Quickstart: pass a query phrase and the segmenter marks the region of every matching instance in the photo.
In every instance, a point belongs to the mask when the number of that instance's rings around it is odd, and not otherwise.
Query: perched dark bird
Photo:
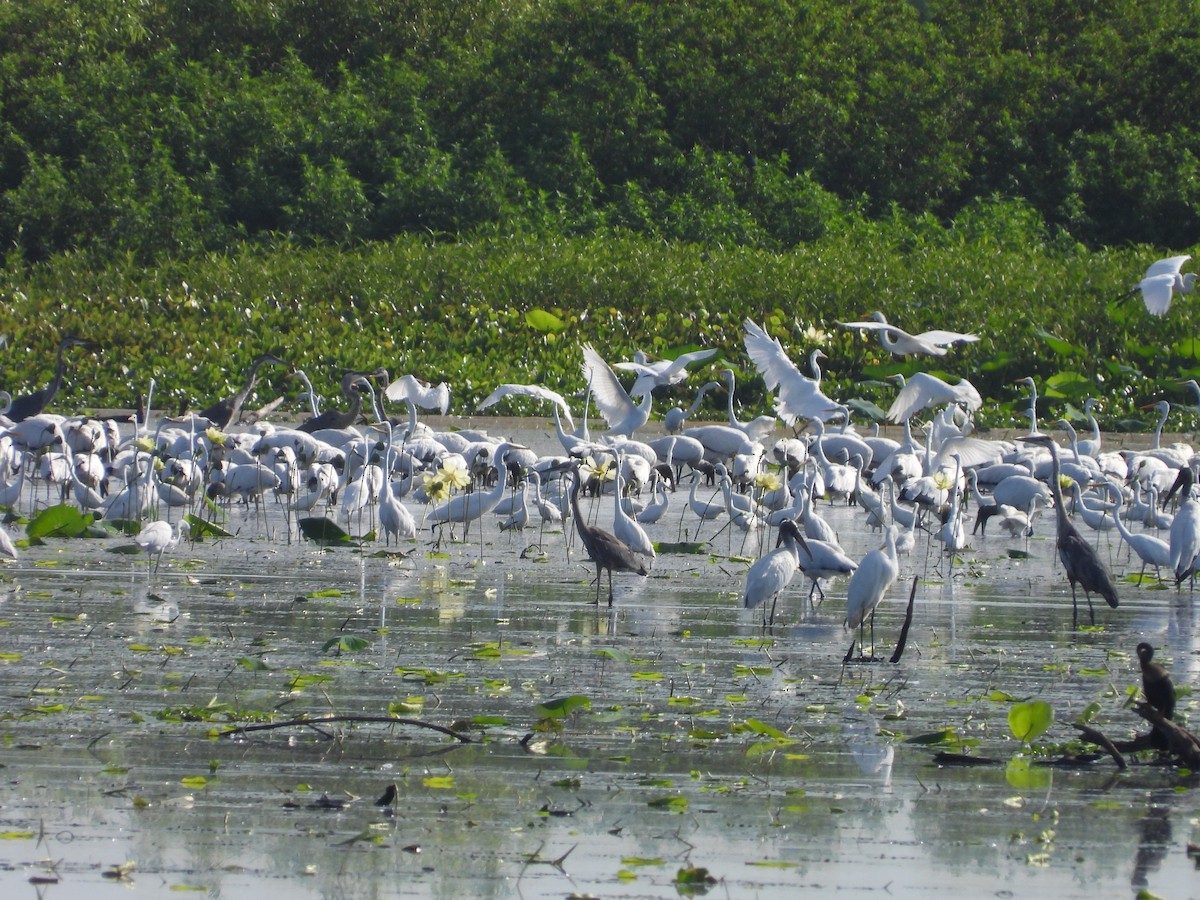
[[[246,380],[241,389],[231,397],[217,401],[203,410],[199,415],[210,420],[216,428],[223,429],[232,424],[236,424],[240,420],[243,405],[255,386],[260,368],[268,364],[287,365],[284,361],[271,354],[265,354],[256,358],[251,367]]]
[[[65,351],[73,346],[95,347],[92,343],[76,337],[67,337],[60,342],[57,352],[55,373],[52,380],[46,387],[27,395],[19,396],[12,400],[8,413],[9,419],[15,423],[40,414],[52,401],[62,384],[66,366]]]
[[[1148,702],[1167,719],[1173,719],[1175,700],[1175,690],[1169,674],[1163,665],[1152,661],[1155,649],[1148,643],[1140,642],[1136,649],[1142,673],[1143,689]],[[1167,736],[1156,726],[1151,734],[1151,745],[1157,749],[1164,750],[1170,745]]]
[[[346,411],[332,409],[310,418],[297,427],[299,431],[310,433],[326,429],[339,429],[346,428],[356,423],[362,416],[363,394],[372,393],[372,389],[361,372],[349,372],[342,378],[342,391],[350,402],[350,409]]]
[[[1051,489],[1054,501],[1057,523],[1057,551],[1071,586],[1073,606],[1073,627],[1077,622],[1077,608],[1076,585],[1083,588],[1088,604],[1091,623],[1095,622],[1090,594],[1094,592],[1102,595],[1110,607],[1117,608],[1119,600],[1112,578],[1093,546],[1082,537],[1067,516],[1060,483],[1061,473],[1056,446],[1048,434],[1025,435],[1018,439],[1026,442],[1040,444],[1049,448],[1052,462],[1052,472]]]
[[[601,570],[608,570],[609,596],[609,606],[613,604],[613,592],[612,577],[613,571],[630,571],[645,577],[647,573],[642,556],[636,553],[625,543],[608,531],[589,525],[579,507],[578,498],[581,482],[577,467],[572,472],[573,482],[570,494],[570,501],[576,529],[585,548],[596,567],[597,605],[600,601],[601,583]]]

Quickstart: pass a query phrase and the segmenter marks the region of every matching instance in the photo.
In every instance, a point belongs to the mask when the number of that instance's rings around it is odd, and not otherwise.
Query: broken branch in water
[[[304,716],[281,722],[251,725],[233,726],[222,732],[222,736],[226,736],[301,726],[310,727],[322,724],[345,723],[403,725],[428,729],[450,736],[462,743],[473,743],[471,738],[447,727],[411,718],[387,716],[341,715],[327,715],[329,716],[310,717]]]

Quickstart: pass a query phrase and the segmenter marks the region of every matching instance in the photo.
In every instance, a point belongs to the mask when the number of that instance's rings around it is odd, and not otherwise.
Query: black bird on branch
[[[1168,720],[1173,719],[1176,696],[1172,680],[1165,667],[1153,661],[1154,649],[1149,643],[1140,642],[1136,649],[1142,674],[1143,690],[1149,703]],[[1169,745],[1168,737],[1156,726],[1151,735],[1151,745],[1160,750],[1166,750]]]

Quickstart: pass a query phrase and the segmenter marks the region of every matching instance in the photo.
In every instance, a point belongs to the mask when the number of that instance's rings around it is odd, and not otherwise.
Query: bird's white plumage
[[[708,349],[684,353],[672,360],[649,361],[639,352],[633,361],[623,361],[615,364],[614,368],[636,373],[638,377],[629,392],[630,396],[643,396],[658,387],[674,385],[686,380],[689,366],[706,360],[717,354],[717,349]]]
[[[609,425],[610,433],[630,436],[648,421],[652,395],[648,391],[640,404],[635,404],[620,383],[613,371],[591,345],[585,344],[582,349],[584,360],[582,371],[596,405]]]
[[[839,406],[821,391],[819,382],[804,375],[789,358],[778,340],[769,336],[762,328],[750,319],[744,321],[745,332],[744,343],[748,354],[763,378],[768,390],[777,390],[776,413],[787,425],[792,426],[798,419],[826,421],[839,413]]]
[[[574,431],[576,427],[569,406],[561,394],[552,390],[539,385],[507,383],[500,385],[476,407],[478,411],[492,407],[506,397],[511,396],[520,396],[554,403],[559,409],[569,431]]]
[[[1174,293],[1186,294],[1194,288],[1196,276],[1194,273],[1181,274],[1181,269],[1192,257],[1187,254],[1156,260],[1148,267],[1144,276],[1134,290],[1140,290],[1145,307],[1152,315],[1161,316],[1168,312]]]
[[[871,320],[839,323],[843,327],[856,330],[873,331],[877,333],[883,346],[897,356],[918,355],[944,356],[947,352],[947,348],[959,343],[971,343],[979,341],[978,335],[942,330],[931,330],[915,334],[911,334],[889,323],[882,312],[877,311],[871,315]]]
[[[977,389],[965,378],[960,380],[956,385],[952,385],[933,375],[922,372],[914,375],[908,379],[889,409],[887,415],[890,422],[902,422],[921,410],[950,403],[962,403],[969,411],[973,412],[982,406],[982,399]]]

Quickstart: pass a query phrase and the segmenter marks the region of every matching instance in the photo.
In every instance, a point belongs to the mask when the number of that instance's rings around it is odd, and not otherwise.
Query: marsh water
[[[1140,682],[1133,646],[1148,639],[1183,688],[1196,681],[1196,614],[1188,591],[1122,582],[1120,608],[1096,607],[1096,628],[1071,629],[1071,595],[1053,553],[1053,518],[1043,517],[1029,542],[992,532],[952,559],[921,537],[874,620],[878,656],[892,654],[915,577],[913,626],[900,662],[843,663],[853,635],[844,629],[846,581],[832,580],[814,608],[801,576],[780,599],[772,625],[739,603],[746,567],[775,540],[698,524],[681,490],[650,536],[667,543],[706,541],[704,552],[660,552],[649,576],[617,575],[614,605],[595,604],[594,570],[563,530],[500,532],[494,518],[435,548],[430,532],[387,553],[379,542],[325,548],[300,539],[274,501],[228,508],[223,525],[235,537],[179,545],[153,574],[124,538],[48,540],[0,566],[0,667],[4,694],[0,795],[0,889],[5,897],[156,896],[196,890],[210,896],[337,897],[796,896],[801,890],[846,896],[1118,896],[1144,889],[1168,898],[1200,894],[1189,844],[1198,838],[1196,777],[1143,757],[1119,773],[1111,759],[1051,766],[1078,735],[1069,723],[1090,709],[1093,725],[1120,740],[1145,727],[1127,705]],[[1057,723],[1029,749],[1012,736],[1007,719],[1014,702],[1046,700]],[[855,559],[880,542],[855,508],[821,506]],[[1092,535],[1119,579],[1139,571],[1115,536]],[[505,423],[515,439],[548,452],[555,443],[539,422]],[[338,720],[227,734],[234,725],[278,724],[303,717]],[[939,749],[980,757],[982,766],[939,766]],[[611,522],[611,498],[590,501],[600,524]],[[471,739],[464,743],[420,723],[449,727]],[[405,725],[363,721],[392,715],[415,720]]]

